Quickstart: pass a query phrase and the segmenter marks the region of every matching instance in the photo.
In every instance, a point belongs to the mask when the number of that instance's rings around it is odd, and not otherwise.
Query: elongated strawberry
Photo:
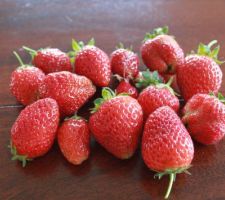
[[[58,49],[54,48],[49,48],[41,49],[36,51],[27,47],[23,46],[23,48],[31,54],[32,58],[32,63],[37,67],[47,74],[49,73],[63,71],[68,71],[72,72],[72,65],[71,65],[69,56],[65,53]]]
[[[47,153],[53,144],[58,126],[59,120],[59,111],[58,106],[56,101],[50,98],[48,98],[39,100],[28,106],[24,110],[23,109],[13,125],[11,131],[11,143],[10,148],[13,155],[12,160],[18,160],[22,162],[23,166],[25,166],[27,161],[32,159],[43,155]]]
[[[123,159],[127,159],[131,157],[134,153],[136,149],[138,144],[138,140],[142,130],[143,117],[143,113],[141,107],[138,103],[137,100],[129,96],[115,96],[115,93],[108,88],[103,88],[102,93],[103,98],[95,99],[95,107],[93,110],[94,113],[91,116],[89,120],[89,127],[95,138],[106,150],[118,158]]]
[[[138,56],[130,49],[125,49],[122,43],[120,43],[117,50],[113,51],[110,57],[110,63],[112,68],[112,72],[115,74],[117,74],[124,78],[128,79],[132,79],[136,77],[138,75],[139,69],[138,71],[139,61]]]
[[[60,147],[61,151],[67,160],[71,163],[75,165],[79,165],[80,164],[87,159],[88,159],[90,152],[90,135],[88,127],[88,125],[85,120],[76,115],[68,119],[65,119],[64,121],[58,130],[57,135],[59,147]]]
[[[215,40],[206,45],[200,43],[197,54],[193,54],[186,57],[184,63],[178,67],[177,74],[177,80],[181,93],[183,97],[186,101],[194,95],[198,93],[202,93],[207,94],[210,92],[217,93],[221,87],[222,79],[222,72],[218,64],[222,64],[222,62],[217,59],[220,47],[218,45],[215,49],[211,50],[211,48],[216,42]]]
[[[186,126],[192,137],[197,141],[201,143],[206,145],[218,143],[225,135],[225,107],[224,103],[225,101],[223,96],[219,92],[219,98],[205,94],[196,94],[188,101],[183,110],[183,115],[182,120]]]
[[[17,69],[12,72],[10,82],[10,89],[11,93],[15,96],[18,101],[24,105],[27,105],[37,100],[39,96],[38,91],[38,89],[41,83],[45,76],[45,74],[39,69],[31,65],[25,65],[22,61],[18,54],[15,51],[14,53],[18,60],[20,64],[20,65]]]
[[[40,97],[43,98],[49,97],[55,99],[57,102],[59,106],[60,112],[63,116],[71,115],[77,111],[84,103],[86,103],[89,98],[93,96],[96,90],[95,86],[92,83],[88,78],[74,74],[70,72],[62,71],[63,72],[58,72],[47,74],[40,87]]]
[[[136,88],[129,83],[129,80],[124,80],[120,82],[116,89],[116,94],[126,93],[127,94],[136,99],[137,99],[138,95],[138,92]]]
[[[185,128],[181,121],[174,111],[168,106],[164,106],[159,108],[151,114],[149,116],[146,122],[142,139],[142,154],[145,164],[152,170],[158,172],[156,175],[159,179],[165,175],[169,175],[170,180],[169,185],[165,197],[167,200],[171,191],[174,180],[175,182],[176,175],[184,172],[188,173],[187,170],[190,166],[194,155],[194,150],[193,143],[189,134]]]
[[[145,37],[144,42],[141,47],[141,53],[144,64],[152,71],[156,70],[160,73],[165,73],[174,74],[176,71],[177,66],[183,63],[184,59],[184,55],[183,51],[179,45],[176,41],[172,36],[168,35],[168,27],[161,27],[163,28],[158,28],[154,29],[151,33],[147,33]]]

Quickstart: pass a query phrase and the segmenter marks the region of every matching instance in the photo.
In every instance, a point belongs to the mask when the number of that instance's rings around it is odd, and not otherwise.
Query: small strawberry
[[[142,107],[144,113],[144,117],[146,120],[148,116],[154,111],[158,108],[162,106],[168,106],[172,108],[176,113],[179,109],[179,100],[176,96],[174,91],[173,90],[170,86],[172,79],[169,80],[167,84],[162,83],[160,78],[157,72],[151,72],[147,71],[142,73],[145,79],[144,78],[144,82],[140,82],[136,83],[137,87],[141,87],[142,85],[147,86],[148,83],[150,85],[144,89],[139,95],[138,100],[139,103]]]
[[[23,49],[27,51],[31,54],[32,58],[32,62],[34,65],[42,70],[47,74],[49,73],[63,71],[68,71],[72,72],[72,66],[70,62],[70,59],[68,55],[60,50],[55,48],[47,48],[36,51],[27,47],[23,46]]]
[[[122,80],[119,84],[116,89],[116,94],[118,94],[125,93],[134,98],[137,99],[138,95],[138,92],[136,88],[130,84],[128,80]]]
[[[172,36],[168,35],[168,27],[161,27],[163,28],[158,28],[154,29],[152,33],[147,33],[145,37],[144,42],[141,47],[141,53],[144,64],[151,70],[153,71],[157,70],[160,73],[165,73],[174,74],[176,71],[177,66],[183,63],[184,59],[184,54],[178,43],[176,41]]]
[[[94,103],[95,103],[95,107],[93,110],[94,113],[91,116],[89,120],[89,127],[95,138],[106,150],[118,158],[123,159],[127,159],[131,157],[134,153],[136,149],[138,144],[138,140],[142,130],[143,117],[143,113],[141,107],[138,103],[137,100],[129,96],[115,96],[115,93],[108,88],[103,88],[102,93],[103,98],[96,99]]]
[[[112,71],[114,74],[118,74],[120,76],[124,78],[131,79],[135,78],[138,74],[139,70],[138,71],[139,61],[138,56],[130,49],[125,49],[122,43],[120,43],[117,50],[114,51],[111,55],[111,59],[110,64],[111,62]]]
[[[79,43],[74,40],[72,40],[72,47],[74,51],[75,59],[74,63],[75,67],[75,73],[85,76],[91,80],[96,86],[105,87],[103,86],[108,86],[111,78],[111,68],[109,59],[106,53],[94,45],[94,41],[93,39],[88,42],[88,45],[84,46],[83,42],[79,42]],[[71,55],[73,55],[73,52],[70,52]]]
[[[57,103],[55,100],[48,98],[39,100],[28,106],[24,110],[23,109],[13,125],[11,131],[11,143],[10,148],[13,155],[12,160],[17,160],[21,161],[23,166],[25,166],[27,161],[32,159],[43,155],[47,153],[53,144],[58,126],[59,120],[59,111]]]
[[[89,131],[88,126],[85,120],[76,115],[68,119],[65,119],[64,121],[58,130],[57,135],[59,147],[60,147],[61,151],[67,160],[71,163],[75,165],[79,165],[80,164],[87,159],[88,159],[90,152],[90,135]]]
[[[225,105],[223,104],[225,100],[221,93],[218,94],[219,99],[214,96],[212,96],[205,94],[197,94],[192,97],[187,103],[183,109],[183,115],[182,120],[186,126],[192,137],[197,141],[201,143],[206,145],[218,143],[225,135]]]
[[[168,198],[172,188],[172,185],[175,180],[177,174],[185,172],[188,173],[187,170],[189,168],[194,155],[194,150],[193,143],[189,134],[185,128],[181,121],[175,112],[168,106],[164,106],[159,108],[151,114],[149,116],[146,122],[142,139],[142,154],[145,164],[152,170],[158,172],[156,175],[160,178],[165,175],[169,175],[170,179],[169,186],[166,193],[165,198],[166,199]]]
[[[19,56],[15,51],[14,53],[20,63],[20,65],[17,69],[13,71],[11,75],[10,86],[11,93],[15,96],[18,101],[24,105],[28,105],[28,104],[32,103],[38,99],[38,90],[39,86],[43,79],[44,79],[45,75],[41,70],[33,66],[24,64]]]
[[[179,88],[184,99],[186,101],[194,95],[198,93],[203,93],[207,94],[210,92],[217,93],[221,86],[222,80],[222,72],[218,64],[222,64],[222,62],[217,59],[220,47],[218,45],[215,49],[211,50],[211,48],[217,41],[214,40],[207,45],[200,43],[197,54],[193,54],[186,57],[184,63],[178,67],[177,72],[177,79]]]
[[[70,72],[64,71],[60,72],[57,72],[48,74],[45,78],[40,86],[40,97],[43,98],[49,97],[55,99],[57,102],[59,106],[60,112],[63,116],[71,115],[77,111],[84,103],[86,103],[89,98],[93,96],[96,90],[95,86],[92,83],[88,78],[74,74]]]

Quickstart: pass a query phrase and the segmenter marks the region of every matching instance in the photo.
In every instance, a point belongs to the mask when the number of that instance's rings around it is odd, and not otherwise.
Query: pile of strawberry
[[[139,58],[131,49],[126,49],[120,44],[117,50],[113,52],[109,58],[105,52],[95,46],[93,38],[85,46],[83,42],[72,41],[72,51],[65,53],[58,49],[48,48],[36,51],[26,47],[22,47],[32,55],[32,65],[27,65],[23,63],[18,54],[14,52],[21,65],[11,74],[10,88],[12,93],[20,103],[26,106],[20,113],[11,130],[11,142],[10,147],[13,160],[20,160],[25,167],[26,162],[49,152],[56,138],[63,154],[70,163],[77,165],[88,159],[90,152],[90,135],[109,152],[119,159],[128,159],[135,153],[141,137],[141,148],[143,160],[150,169],[157,172],[156,176],[160,178],[164,175],[169,175],[170,179],[169,186],[164,198],[168,198],[176,175],[187,171],[191,164],[194,154],[193,140],[206,145],[218,143],[225,135],[225,100],[219,92],[222,81],[222,72],[219,66],[222,62],[218,60],[219,46],[212,48],[216,41],[212,41],[208,45],[200,44],[196,53],[192,53],[185,57],[183,51],[172,35],[168,35],[168,27],[163,27],[154,30],[146,35],[141,47],[141,53],[142,59],[148,70],[139,72]],[[89,120],[84,119],[77,115],[78,110],[96,93],[96,87],[102,87],[102,97],[95,100]],[[108,87],[113,74],[121,81],[114,92]],[[186,104],[181,110],[180,101]]]

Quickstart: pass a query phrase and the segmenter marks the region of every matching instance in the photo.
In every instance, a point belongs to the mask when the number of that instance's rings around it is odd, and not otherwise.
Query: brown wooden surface
[[[196,0],[140,0],[88,1],[32,0],[0,0],[0,135],[0,158],[0,199],[33,200],[47,199],[106,200],[128,199],[135,200],[153,200],[162,199],[168,182],[167,177],[159,181],[153,179],[153,172],[147,169],[142,160],[139,151],[130,160],[120,161],[109,154],[96,143],[92,141],[92,150],[90,159],[78,167],[70,165],[62,156],[56,144],[46,156],[34,161],[24,168],[19,164],[10,160],[10,154],[7,148],[10,137],[10,128],[22,108],[10,94],[8,85],[10,74],[18,64],[12,53],[13,50],[18,50],[23,44],[35,48],[50,46],[66,50],[70,49],[71,38],[87,41],[91,36],[95,37],[98,46],[103,49],[109,54],[117,43],[121,41],[128,45],[132,44],[135,51],[139,51],[141,39],[146,32],[158,26],[169,25],[170,30],[187,53],[196,47],[199,42],[208,42],[216,38],[221,45],[220,57],[225,61],[225,0]],[[191,170],[192,176],[184,175],[178,175],[170,199],[179,200],[225,200],[225,139],[217,145],[208,147],[195,144],[195,156]],[[25,61],[29,61],[29,56],[22,53]],[[222,90],[225,85],[224,80]]]

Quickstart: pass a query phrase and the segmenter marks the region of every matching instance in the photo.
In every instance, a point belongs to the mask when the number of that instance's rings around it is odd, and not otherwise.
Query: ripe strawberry
[[[142,107],[144,113],[144,117],[146,120],[148,116],[154,111],[158,108],[162,106],[168,106],[172,108],[176,113],[179,109],[179,101],[170,85],[172,81],[172,79],[169,80],[167,84],[162,83],[160,78],[157,72],[156,71],[152,73],[148,71],[147,71],[143,73],[144,79],[151,86],[149,86],[142,91],[139,95],[138,100],[139,103]],[[140,82],[136,84],[139,87],[143,86],[142,85],[146,86],[148,85],[144,82]]]
[[[15,56],[16,56],[20,63],[20,65],[17,69],[13,71],[11,75],[10,86],[11,93],[15,96],[18,101],[24,105],[28,105],[28,104],[32,103],[38,99],[38,89],[40,84],[46,75],[39,69],[30,65],[24,65],[22,61],[18,54],[14,51]]]
[[[116,89],[116,94],[126,93],[127,94],[136,99],[137,99],[138,95],[138,92],[136,88],[130,84],[128,80],[124,80],[120,82]]]
[[[68,71],[72,72],[72,67],[69,56],[65,53],[60,50],[55,48],[51,48],[41,49],[37,51],[34,50],[24,46],[23,48],[30,53],[32,57],[32,61],[34,65],[42,70],[47,74],[49,73],[63,71]]]
[[[49,97],[55,99],[57,102],[59,106],[60,112],[63,116],[71,115],[77,111],[84,103],[86,103],[89,98],[93,96],[96,90],[95,86],[92,83],[88,78],[74,74],[70,72],[63,71],[61,72],[57,72],[48,74],[45,78],[40,86],[40,97],[43,98]]]
[[[58,139],[58,143],[60,147],[61,151],[67,160],[71,163],[75,165],[79,165],[80,164],[87,159],[88,159],[90,152],[90,135],[89,131],[88,126],[85,120],[75,115],[75,116],[65,120],[62,124],[58,130],[57,135]]]
[[[95,100],[95,107],[93,110],[94,114],[91,115],[89,122],[89,127],[95,138],[106,150],[118,158],[123,159],[127,159],[131,157],[134,153],[136,149],[138,144],[138,140],[142,130],[143,117],[143,113],[141,107],[138,103],[137,100],[129,96],[115,96],[115,93],[108,88],[103,88],[102,93],[103,99],[101,98]]]
[[[198,93],[203,93],[207,94],[211,92],[217,93],[221,86],[222,80],[222,72],[218,64],[223,63],[219,61],[218,62],[217,57],[219,50],[219,46],[215,48],[215,49],[211,51],[211,47],[217,42],[213,41],[206,45],[200,44],[198,48],[198,54],[195,54],[187,56],[184,63],[178,67],[177,74],[177,79],[180,90],[183,97],[186,101],[194,95]]]
[[[206,94],[196,94],[188,101],[183,110],[183,116],[182,120],[186,126],[191,135],[195,140],[206,145],[218,143],[224,136],[225,134],[225,105],[223,104],[225,101],[222,95],[220,93],[218,100],[215,96],[211,96]]]
[[[174,74],[176,71],[177,66],[183,63],[184,59],[184,55],[183,51],[180,47],[179,45],[173,37],[169,35],[167,35],[168,31],[168,27],[162,27],[164,28],[160,28],[154,29],[152,33],[147,33],[145,37],[144,42],[141,47],[141,53],[144,64],[152,71],[156,70],[160,73],[167,73]]]
[[[119,48],[112,53],[111,55],[111,59],[110,63],[112,68],[112,72],[115,74],[117,74],[124,78],[132,79],[136,77],[138,75],[139,69],[138,71],[139,60],[137,54],[135,54],[132,50],[128,49],[125,49],[122,43],[120,43]]]
[[[27,161],[32,159],[43,155],[47,153],[51,147],[54,141],[59,121],[59,111],[58,106],[56,101],[50,98],[49,98],[39,100],[32,104],[28,106],[23,110],[21,112],[17,119],[13,125],[11,131],[11,143],[10,148],[13,155],[12,160],[18,160],[22,162],[23,166],[25,166]]]
[[[160,178],[165,175],[169,175],[170,179],[170,183],[165,196],[166,200],[168,198],[171,191],[172,185],[175,180],[177,174],[185,172],[187,173],[187,169],[189,168],[194,155],[194,150],[193,143],[189,134],[179,118],[176,114],[169,106],[164,106],[159,108],[151,114],[149,116],[146,122],[142,139],[142,154],[145,164],[152,170],[158,172],[156,175]]]
[[[77,43],[74,39],[72,42],[72,46],[74,51],[75,59],[74,66],[75,64],[75,73],[85,76],[88,78],[97,86],[103,87],[109,85],[109,84],[111,77],[111,68],[109,59],[106,53],[104,52],[100,49],[94,46],[94,41],[93,39],[89,41],[88,45],[84,46],[85,45],[81,42]]]

